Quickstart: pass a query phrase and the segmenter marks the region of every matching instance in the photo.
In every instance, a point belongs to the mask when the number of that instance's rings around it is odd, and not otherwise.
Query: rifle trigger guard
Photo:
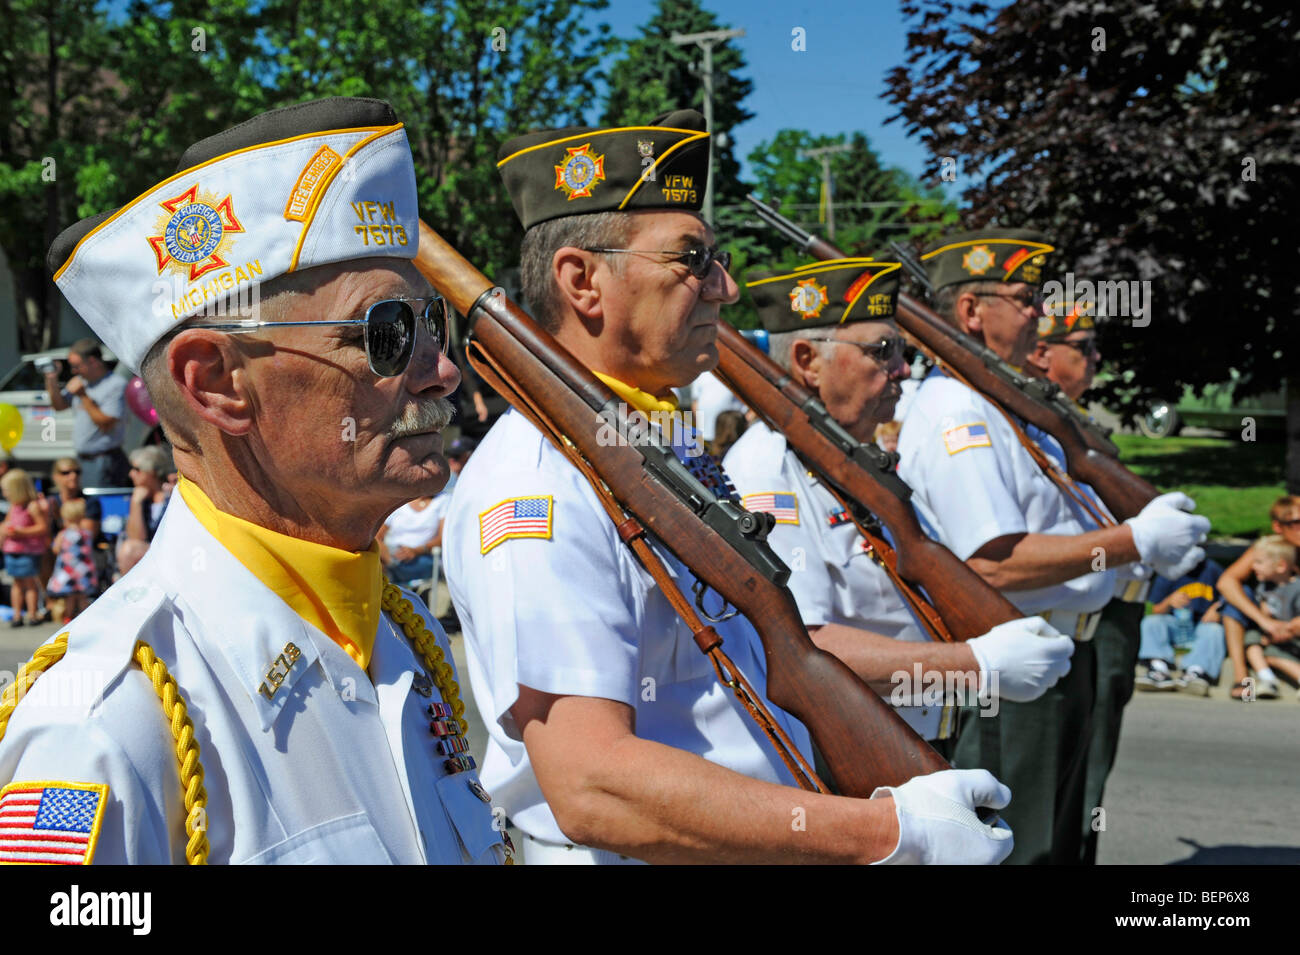
[[[709,588],[704,582],[697,578],[691,588],[695,596],[695,605],[703,617],[713,624],[719,623],[730,619],[738,614],[738,610],[733,607],[727,612],[729,605],[724,598],[721,608],[716,615],[708,610],[704,604],[704,596]]]

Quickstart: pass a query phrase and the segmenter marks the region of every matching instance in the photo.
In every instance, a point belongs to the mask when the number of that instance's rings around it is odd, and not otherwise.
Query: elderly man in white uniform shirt
[[[147,557],[37,655],[33,669],[45,671],[21,700],[9,693],[0,709],[0,801],[11,824],[0,834],[0,860],[129,863],[443,863],[504,861],[504,847],[469,756],[446,636],[419,601],[383,580],[374,538],[385,517],[407,499],[436,493],[448,476],[440,444],[458,374],[444,354],[447,310],[412,265],[419,230],[414,171],[405,131],[387,103],[336,98],[273,111],[191,146],[175,174],[117,212],[82,222],[58,237],[49,259],[68,300],[120,358],[142,373],[173,446],[181,480]]]
[[[1008,795],[990,774],[935,773],[857,800],[799,790],[765,738],[722,685],[663,595],[620,539],[593,490],[562,454],[519,414],[511,411],[495,425],[461,475],[445,529],[448,581],[465,634],[471,681],[491,738],[483,775],[497,802],[526,835],[524,850],[528,862],[998,861],[1007,853],[1009,832],[981,824],[974,807],[1003,804]],[[698,217],[707,177],[708,137],[700,114],[686,109],[628,129],[575,128],[528,133],[503,144],[499,167],[526,232],[522,252],[523,292],[539,322],[630,405],[645,413],[673,411],[672,392],[717,364],[716,329],[721,306],[739,296],[709,226]],[[717,626],[727,650],[761,695],[766,685],[763,652],[752,627],[739,616]],[[809,736],[799,722],[774,707],[773,715],[805,757]],[[698,436],[677,434],[679,454],[698,452]],[[691,574],[665,554],[665,564],[688,589]],[[645,153],[656,166],[655,184],[642,177]],[[818,823],[792,828],[796,809]]]
[[[1043,472],[1021,444],[1004,414],[979,394],[936,370],[928,377],[908,411],[900,437],[900,475],[914,490],[914,505],[948,547],[1026,613],[1043,614],[1055,628],[1079,641],[1070,674],[1036,702],[1004,705],[996,718],[967,721],[954,754],[957,765],[986,767],[1010,783],[1016,798],[1006,814],[1018,837],[1011,862],[1076,864],[1081,857],[1084,775],[1093,698],[1094,658],[1088,646],[1100,611],[1116,588],[1114,567],[1142,560],[1176,576],[1198,561],[1209,521],[1185,512],[1192,502],[1176,494],[1157,499],[1132,521],[1098,530]],[[1030,230],[988,229],[940,240],[923,255],[940,315],[1015,366],[1022,365],[1034,344],[1041,307],[1042,268],[1052,247]],[[1062,457],[1054,439],[1030,427],[1025,432],[1054,457]]]
[[[863,538],[835,497],[803,466],[783,436],[761,423],[752,424],[723,461],[747,509],[771,512],[777,522],[767,540],[792,570],[789,586],[815,642],[851,663],[861,654],[888,652],[901,659],[902,680],[889,684],[890,697],[918,697],[923,686],[940,684],[927,675],[915,686],[913,661],[928,667],[945,658],[959,660],[961,670],[979,670],[984,688],[1011,700],[1026,701],[1036,698],[1068,671],[1073,644],[1038,618],[1006,623],[988,634],[957,645],[933,644],[883,569],[863,546]],[[846,259],[809,264],[795,270],[753,276],[748,285],[769,338],[772,357],[826,406],[828,413],[858,439],[867,443],[879,422],[891,420],[900,382],[908,373],[893,316],[900,266],[898,262]],[[928,701],[899,708],[900,715],[926,740],[946,740],[954,734],[957,708],[949,702]]]

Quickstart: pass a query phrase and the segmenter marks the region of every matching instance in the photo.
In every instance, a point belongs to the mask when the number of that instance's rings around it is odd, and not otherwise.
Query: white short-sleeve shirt
[[[512,410],[495,424],[461,474],[444,528],[444,555],[450,591],[462,624],[474,697],[491,736],[482,771],[484,783],[522,832],[551,843],[567,843],[539,787],[511,712],[522,685],[547,693],[611,699],[634,708],[637,736],[694,753],[746,776],[786,785],[796,784],[774,750],[728,689],[719,684],[711,665],[653,581],[620,538],[588,482],[528,421]],[[726,651],[759,693],[766,695],[764,654],[754,629],[740,616],[716,625]],[[798,720],[773,705],[770,709],[805,757],[811,756],[808,733]],[[659,545],[654,547],[687,596],[695,577]]]
[[[945,545],[964,561],[990,540],[1013,534],[1077,535],[1095,529],[1031,458],[1000,411],[981,395],[935,370],[926,379],[910,407],[899,438],[900,476],[914,489],[913,504]],[[1026,616],[1053,610],[1085,614],[1101,609],[1115,591],[1115,574],[1109,570],[1086,574],[1059,585],[1004,593]],[[1025,431],[1054,458],[1063,457],[1054,439],[1030,426]]]
[[[730,450],[723,463],[747,509],[771,511],[778,519],[767,540],[777,554],[791,569],[789,584],[805,624],[810,627],[840,623],[904,641],[925,641],[929,638],[881,567],[865,549],[862,536],[831,493],[802,466],[783,435],[756,421]],[[934,706],[902,706],[896,710],[924,739],[938,736],[943,708]]]
[[[389,516],[385,523],[388,530],[385,536],[385,544],[391,550],[401,547],[422,548],[434,537],[444,516],[446,501],[440,502],[440,494],[419,510],[409,502],[400,507]]]
[[[136,639],[147,641],[175,679],[194,725],[207,794],[205,824],[212,863],[447,863],[504,861],[504,848],[474,771],[450,774],[436,748],[425,707],[443,699],[424,671],[402,629],[381,614],[368,674],[326,634],[307,623],[256,578],[198,522],[179,494],[174,494],[157,535],[144,559],[69,626],[68,653],[47,671],[15,709],[0,749],[0,783],[63,782],[108,786],[93,862],[115,864],[185,863],[186,818],[172,733],[151,681],[131,659]],[[259,689],[289,642],[300,652],[270,697]],[[452,663],[446,635],[418,598],[407,595]]]

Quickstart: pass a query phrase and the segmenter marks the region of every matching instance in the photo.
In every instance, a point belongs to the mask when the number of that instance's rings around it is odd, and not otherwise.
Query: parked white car
[[[49,361],[61,362],[60,383],[65,383],[71,376],[67,366],[69,348],[65,347],[24,355],[20,364],[8,370],[0,379],[0,404],[13,404],[23,416],[24,430],[20,442],[8,452],[15,465],[31,470],[36,477],[48,474],[50,462],[62,457],[76,457],[72,441],[74,411],[70,408],[60,411],[53,410],[41,368]],[[128,408],[126,412],[126,431],[123,447],[128,453],[142,444],[150,428]],[[133,376],[124,365],[118,364],[113,372],[128,380]],[[105,348],[103,354],[105,362],[111,366],[117,359]]]

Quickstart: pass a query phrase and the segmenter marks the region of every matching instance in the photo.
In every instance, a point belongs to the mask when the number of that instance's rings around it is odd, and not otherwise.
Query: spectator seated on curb
[[[1245,629],[1252,627],[1271,637],[1284,638],[1286,623],[1272,618],[1263,613],[1249,584],[1254,578],[1253,569],[1259,545],[1257,541],[1229,566],[1218,581],[1217,588],[1227,604],[1236,609],[1237,614],[1226,614],[1224,620],[1227,653],[1233,664],[1235,686],[1232,694],[1236,699],[1251,698],[1247,691],[1253,686],[1246,681],[1249,674],[1245,650]],[[1277,499],[1270,509],[1271,533],[1282,537],[1293,546],[1300,547],[1300,495],[1286,495]]]
[[[1219,565],[1207,559],[1185,576],[1173,581],[1158,576],[1154,582],[1149,597],[1152,603],[1151,611],[1141,620],[1139,661],[1147,670],[1134,681],[1138,690],[1165,691],[1184,689],[1196,695],[1207,696],[1211,683],[1216,683],[1225,657],[1224,614],[1236,613],[1235,608],[1224,609],[1224,603],[1215,590],[1215,585],[1223,571]],[[1182,676],[1174,677],[1177,646],[1190,646],[1190,651],[1184,659]]]
[[[446,455],[450,472],[447,484],[436,496],[411,501],[391,514],[376,537],[380,547],[381,563],[388,569],[390,580],[410,585],[417,593],[435,589],[440,570],[438,557],[441,549],[443,524],[459,474],[477,446],[476,440],[462,435],[456,438],[447,448]]]
[[[391,513],[377,535],[381,562],[387,570],[388,578],[397,584],[414,585],[431,581],[435,575],[434,552],[441,544],[442,523],[445,506],[435,506],[434,496],[425,496],[411,501]]]
[[[1293,682],[1300,683],[1300,578],[1297,574],[1297,548],[1278,534],[1260,539],[1254,547],[1255,554],[1252,569],[1258,582],[1255,592],[1260,610],[1268,619],[1283,625],[1280,629],[1248,629],[1245,634],[1245,652],[1248,663],[1259,679],[1254,695],[1261,699],[1275,698],[1280,694],[1274,667]]]

